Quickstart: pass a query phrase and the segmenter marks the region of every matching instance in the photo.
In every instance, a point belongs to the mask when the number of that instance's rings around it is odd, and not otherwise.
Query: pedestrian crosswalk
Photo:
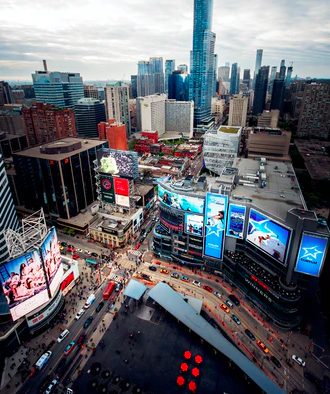
[[[110,276],[109,274],[108,279],[113,280],[118,283],[120,283],[123,279],[123,277],[119,276],[118,275],[114,273],[110,273]]]

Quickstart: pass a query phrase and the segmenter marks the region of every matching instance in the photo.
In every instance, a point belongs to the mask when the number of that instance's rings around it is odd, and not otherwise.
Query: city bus
[[[37,370],[41,370],[48,361],[52,354],[52,352],[50,351],[48,351],[42,355],[38,360],[35,365],[35,367]]]
[[[110,281],[105,289],[103,293],[103,299],[105,300],[109,299],[109,298],[115,289],[116,285],[116,283],[112,281]]]
[[[85,260],[87,264],[88,263],[93,265],[97,265],[98,264],[97,261],[96,261],[92,259],[89,259],[89,258]]]

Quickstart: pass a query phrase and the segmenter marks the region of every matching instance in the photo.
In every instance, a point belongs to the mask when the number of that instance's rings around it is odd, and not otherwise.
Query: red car
[[[139,243],[135,246],[135,250],[139,249],[139,248],[141,245],[141,243]]]
[[[75,252],[75,249],[70,247],[66,250],[69,252]]]
[[[71,257],[73,257],[73,259],[78,259],[80,256],[77,254],[75,254]]]
[[[207,292],[211,292],[212,294],[213,290],[211,287],[207,286],[203,286],[203,289],[209,291]]]
[[[169,271],[165,269],[161,269],[160,272],[161,273],[165,274],[169,274]]]

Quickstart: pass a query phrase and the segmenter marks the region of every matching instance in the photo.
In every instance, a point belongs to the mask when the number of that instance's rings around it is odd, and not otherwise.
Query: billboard
[[[322,268],[326,253],[328,238],[323,237],[311,234],[303,233],[298,254],[297,259],[295,270],[296,271],[304,274],[318,277]]]
[[[204,208],[204,199],[202,198],[188,196],[179,194],[165,190],[160,184],[158,187],[158,192],[159,200],[164,204],[172,208],[187,211],[191,211],[191,212],[203,214]]]
[[[50,288],[51,296],[55,296],[54,295],[61,281],[63,274],[63,268],[61,260],[61,256],[56,232],[55,228],[52,228],[40,247],[41,256],[43,261],[47,280]]]
[[[124,151],[104,148],[97,151],[97,156],[99,167],[99,171],[104,174],[115,175],[126,178],[130,179],[134,179],[138,177],[138,154],[135,152]]]
[[[125,196],[129,196],[129,182],[127,179],[117,178],[113,178],[115,191],[116,194]]]
[[[0,273],[0,278],[4,294],[7,300],[10,312],[14,321],[27,314],[39,307],[49,300],[49,299],[45,275],[40,257],[38,251],[34,250],[10,261],[2,265]]]
[[[228,197],[223,195],[207,193],[205,205],[205,217],[204,215],[205,224],[204,255],[215,258],[220,259],[222,258],[224,236],[226,224],[227,209]]]
[[[117,195],[115,196],[116,202],[116,204],[123,207],[127,207],[129,208],[130,206],[129,197],[125,196]]]
[[[290,237],[291,231],[268,217],[253,209],[251,209],[249,218],[248,229],[246,239],[251,243],[284,265],[286,261],[286,255]]]
[[[186,233],[191,234],[202,237],[203,235],[203,216],[188,213],[186,214],[185,215],[185,225],[184,230]]]
[[[245,221],[246,207],[232,204],[230,204],[228,210],[228,222],[227,226],[226,235],[229,236],[241,239],[243,239],[244,223]]]
[[[101,193],[102,197],[102,201],[106,203],[110,203],[114,204],[115,202],[115,195],[113,182],[113,178],[114,177],[101,175],[100,179]]]

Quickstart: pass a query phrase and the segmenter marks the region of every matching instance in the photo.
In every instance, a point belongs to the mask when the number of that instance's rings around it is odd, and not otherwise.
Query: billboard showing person
[[[49,300],[46,281],[42,265],[38,251],[34,250],[10,261],[2,266],[2,269],[0,273],[0,278],[4,294],[8,304],[10,312],[14,321],[29,313]]]
[[[243,234],[245,218],[246,207],[232,204],[229,205],[228,214],[228,222],[226,235],[231,237],[243,239]]]
[[[164,204],[172,208],[173,208],[185,211],[191,211],[191,212],[203,214],[204,208],[204,198],[194,197],[169,191],[164,188],[160,185],[158,187],[158,192],[159,200]]]
[[[185,216],[185,231],[186,233],[196,235],[202,237],[203,233],[203,216],[187,213]]]

